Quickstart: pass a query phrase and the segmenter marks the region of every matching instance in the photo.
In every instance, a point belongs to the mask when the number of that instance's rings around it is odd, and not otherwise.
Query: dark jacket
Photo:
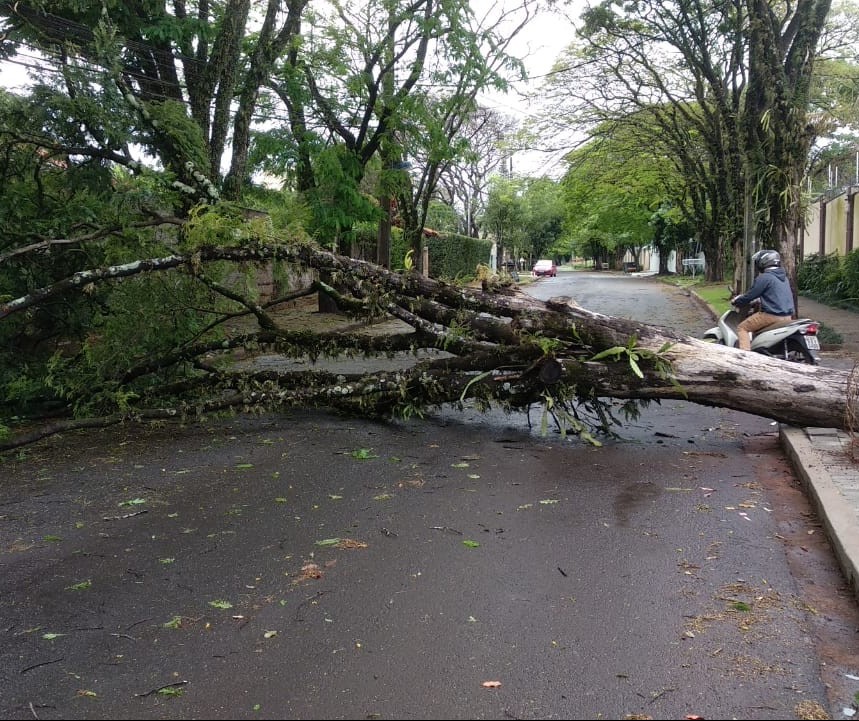
[[[766,313],[777,316],[792,316],[795,312],[792,290],[784,269],[780,267],[773,267],[757,275],[751,288],[744,294],[736,297],[732,302],[736,305],[747,305],[759,297],[761,301],[761,310]]]

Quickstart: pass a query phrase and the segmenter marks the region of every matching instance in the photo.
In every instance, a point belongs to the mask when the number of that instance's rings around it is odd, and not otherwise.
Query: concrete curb
[[[782,424],[779,429],[780,442],[794,469],[821,519],[840,566],[856,598],[859,599],[859,530],[854,499],[847,498],[843,490],[833,481],[831,469],[827,468],[815,444],[840,445],[840,431],[829,428],[803,428],[787,426]]]

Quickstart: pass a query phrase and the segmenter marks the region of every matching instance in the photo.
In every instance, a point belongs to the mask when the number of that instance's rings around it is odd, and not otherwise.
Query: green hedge
[[[470,280],[476,277],[478,264],[488,265],[490,259],[491,241],[483,239],[477,239],[457,234],[441,233],[439,235],[425,238],[424,242],[429,252],[429,274],[432,278],[450,280]],[[378,226],[371,224],[361,224],[354,229],[350,238],[355,256],[376,263],[377,255]],[[391,269],[401,272],[405,267],[405,258],[408,248],[400,228],[394,227],[391,232]]]
[[[478,265],[489,265],[492,242],[485,239],[478,239],[456,234],[441,234],[424,240],[429,250],[429,274],[432,278],[451,280],[471,280],[476,277]]]
[[[816,254],[806,257],[797,269],[797,289],[800,294],[831,305],[859,310],[859,248],[843,256],[836,253],[823,256]]]

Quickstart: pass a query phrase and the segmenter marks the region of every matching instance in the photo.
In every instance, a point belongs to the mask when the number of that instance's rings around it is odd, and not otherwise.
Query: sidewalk
[[[792,427],[782,424],[780,428],[780,441],[810,500],[818,512],[843,573],[855,595],[859,600],[859,437],[836,429]]]
[[[800,296],[798,303],[800,317],[808,317],[821,322],[826,326],[838,332],[842,337],[841,347],[826,355],[836,358],[851,358],[855,361],[859,361],[859,313],[828,306],[805,297]]]
[[[859,600],[859,418],[857,424],[852,433],[832,428],[801,428],[781,424],[780,429],[780,442],[820,517],[844,575]],[[859,388],[859,314],[849,311],[830,307],[800,296],[799,303],[800,316],[818,320],[842,335],[843,342],[840,347],[822,351],[822,365],[853,371],[856,384]]]

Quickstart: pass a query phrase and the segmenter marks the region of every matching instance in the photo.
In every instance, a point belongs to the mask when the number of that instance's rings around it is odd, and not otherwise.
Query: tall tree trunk
[[[809,92],[818,43],[832,0],[802,0],[787,8],[787,15],[776,12],[769,0],[747,0],[749,57],[749,79],[741,125],[747,180],[754,191],[755,243],[750,252],[767,247],[779,250],[792,287],[796,289],[796,268],[799,232],[802,225],[802,182],[809,151],[816,137],[814,127],[808,120]]]

